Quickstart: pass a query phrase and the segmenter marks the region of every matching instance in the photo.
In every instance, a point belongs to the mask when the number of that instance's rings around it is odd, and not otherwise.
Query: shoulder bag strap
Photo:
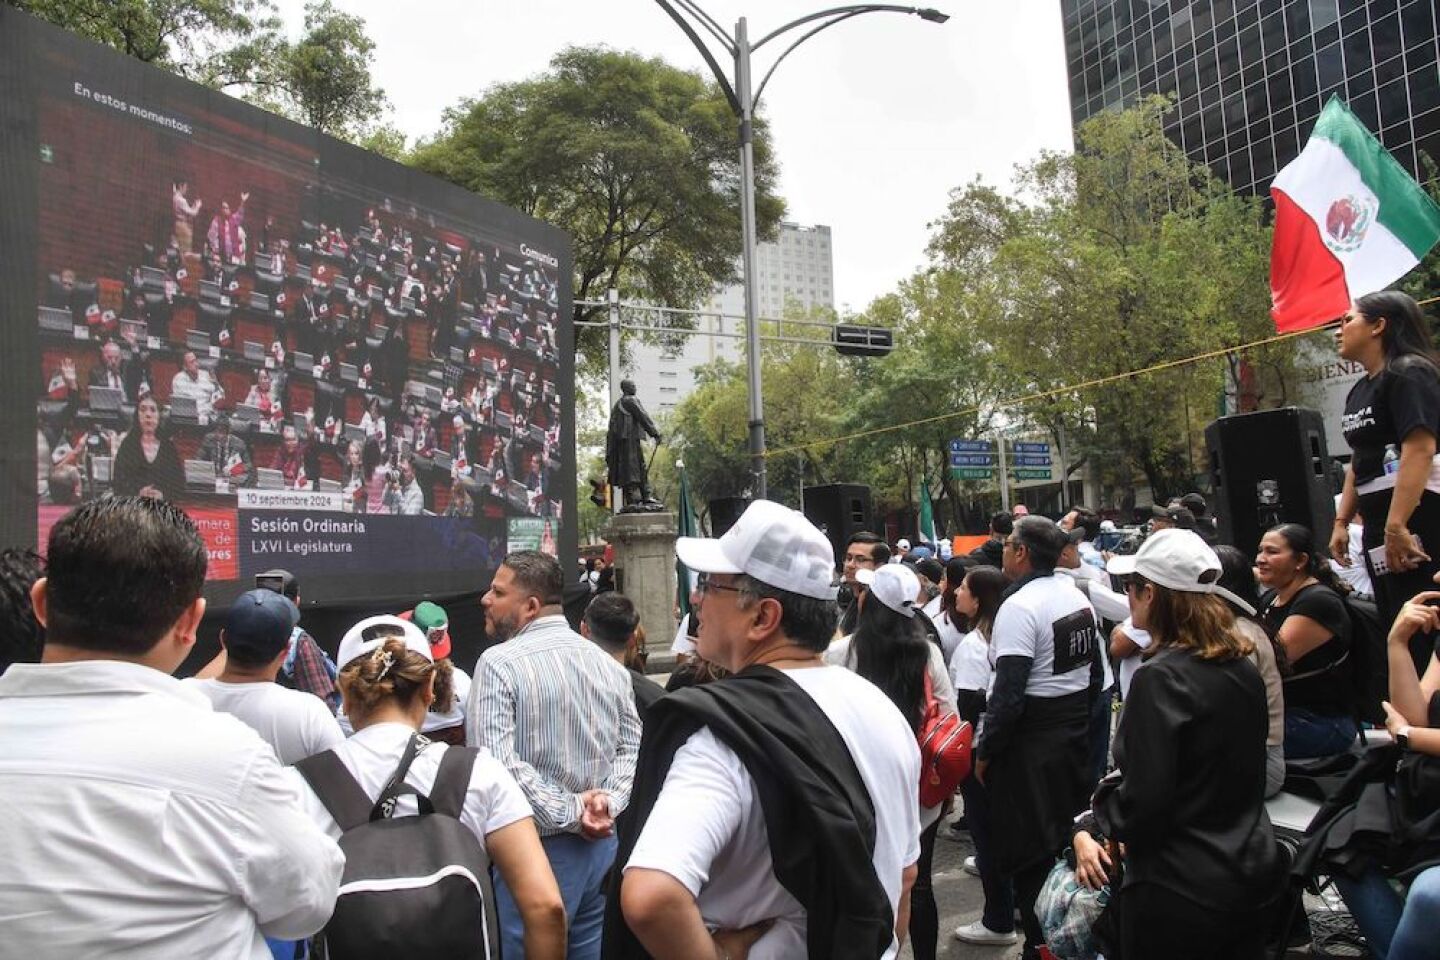
[[[333,750],[328,750],[297,762],[294,766],[320,800],[342,831],[346,832],[367,821],[371,812],[372,802]]]
[[[470,747],[448,746],[445,750],[440,762],[438,773],[429,794],[435,811],[456,819],[460,818],[468,791],[478,750]]]

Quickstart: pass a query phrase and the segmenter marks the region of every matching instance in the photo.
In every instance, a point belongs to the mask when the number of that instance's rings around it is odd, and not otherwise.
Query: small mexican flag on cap
[[[1338,98],[1332,97],[1324,108],[1302,153],[1276,176],[1270,191],[1276,206],[1271,268],[1272,312],[1278,331],[1287,332],[1323,325],[1344,315],[1353,299],[1386,287],[1415,267],[1440,238],[1440,208]]]

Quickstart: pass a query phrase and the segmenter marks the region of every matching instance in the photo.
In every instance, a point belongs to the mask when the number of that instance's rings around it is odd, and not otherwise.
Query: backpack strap
[[[294,766],[326,808],[343,833],[366,822],[370,817],[372,802],[333,750],[328,750],[297,762]]]
[[[428,797],[404,782],[410,768],[419,751],[430,745],[432,741],[416,732],[410,738],[398,766],[379,794],[368,814],[368,819],[372,821],[389,818],[393,813],[396,801],[403,795],[415,796],[418,812],[423,815],[434,812],[433,806]]]
[[[460,818],[478,752],[476,748],[448,746],[442,756],[436,778],[429,793],[435,811],[455,819]]]

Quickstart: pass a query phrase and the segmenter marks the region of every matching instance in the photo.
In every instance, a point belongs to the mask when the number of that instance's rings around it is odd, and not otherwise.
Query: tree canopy
[[[398,159],[405,143],[394,127],[383,123],[389,102],[370,76],[374,45],[361,18],[336,9],[330,0],[307,2],[302,36],[292,41],[285,36],[271,0],[3,0],[13,6],[131,56],[216,89],[224,90],[324,133],[346,139]]]
[[[809,482],[867,482],[884,510],[911,505],[922,480],[948,505],[952,526],[972,526],[981,514],[981,483],[953,480],[948,469],[947,440],[1007,433],[1052,437],[1052,449],[1067,454],[1055,475],[1091,468],[1111,505],[1119,506],[1144,485],[1158,498],[1192,489],[1203,462],[1202,429],[1217,409],[1228,367],[1224,359],[1164,369],[1087,388],[1080,385],[1261,338],[1274,333],[1268,312],[1269,226],[1260,200],[1238,196],[1203,167],[1189,160],[1162,132],[1168,102],[1157,97],[1126,111],[1105,112],[1081,125],[1074,153],[1044,153],[1019,170],[1008,194],[978,181],[957,189],[934,226],[929,265],[870,306],[860,321],[894,328],[896,349],[883,359],[836,359],[820,346],[814,369],[791,370],[796,361],[768,356],[764,373],[769,448],[849,436],[853,439],[804,447]],[[731,495],[745,491],[743,379],[736,370],[700,388],[676,409],[674,432],[698,495]],[[1249,360],[1269,367],[1280,390],[1296,382],[1292,343],[1250,351]],[[784,396],[788,379],[798,376],[820,404]],[[772,458],[772,477],[801,459],[797,451]]]
[[[499,84],[447,111],[442,134],[417,148],[412,158],[417,167],[563,228],[571,235],[575,259],[575,299],[603,299],[607,287],[619,288],[622,297],[677,307],[696,307],[710,296],[716,285],[735,281],[741,248],[737,122],[717,84],[655,58],[598,47],[571,47],[554,56],[547,73],[521,82]],[[774,190],[777,170],[763,122],[755,135],[757,219],[761,236],[772,236],[784,207]],[[605,363],[605,332],[581,328],[576,337],[582,363],[594,368]],[[589,319],[595,308],[576,308],[575,319]]]

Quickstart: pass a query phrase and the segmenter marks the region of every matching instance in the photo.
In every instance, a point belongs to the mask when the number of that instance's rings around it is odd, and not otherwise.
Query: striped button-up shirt
[[[467,742],[484,747],[503,763],[521,787],[532,808],[540,835],[580,832],[581,794],[590,789],[603,789],[611,799],[611,813],[617,815],[628,805],[641,733],[628,672],[594,644],[572,631],[563,615],[541,617],[524,627],[509,641],[487,649],[478,663],[467,706]]]

